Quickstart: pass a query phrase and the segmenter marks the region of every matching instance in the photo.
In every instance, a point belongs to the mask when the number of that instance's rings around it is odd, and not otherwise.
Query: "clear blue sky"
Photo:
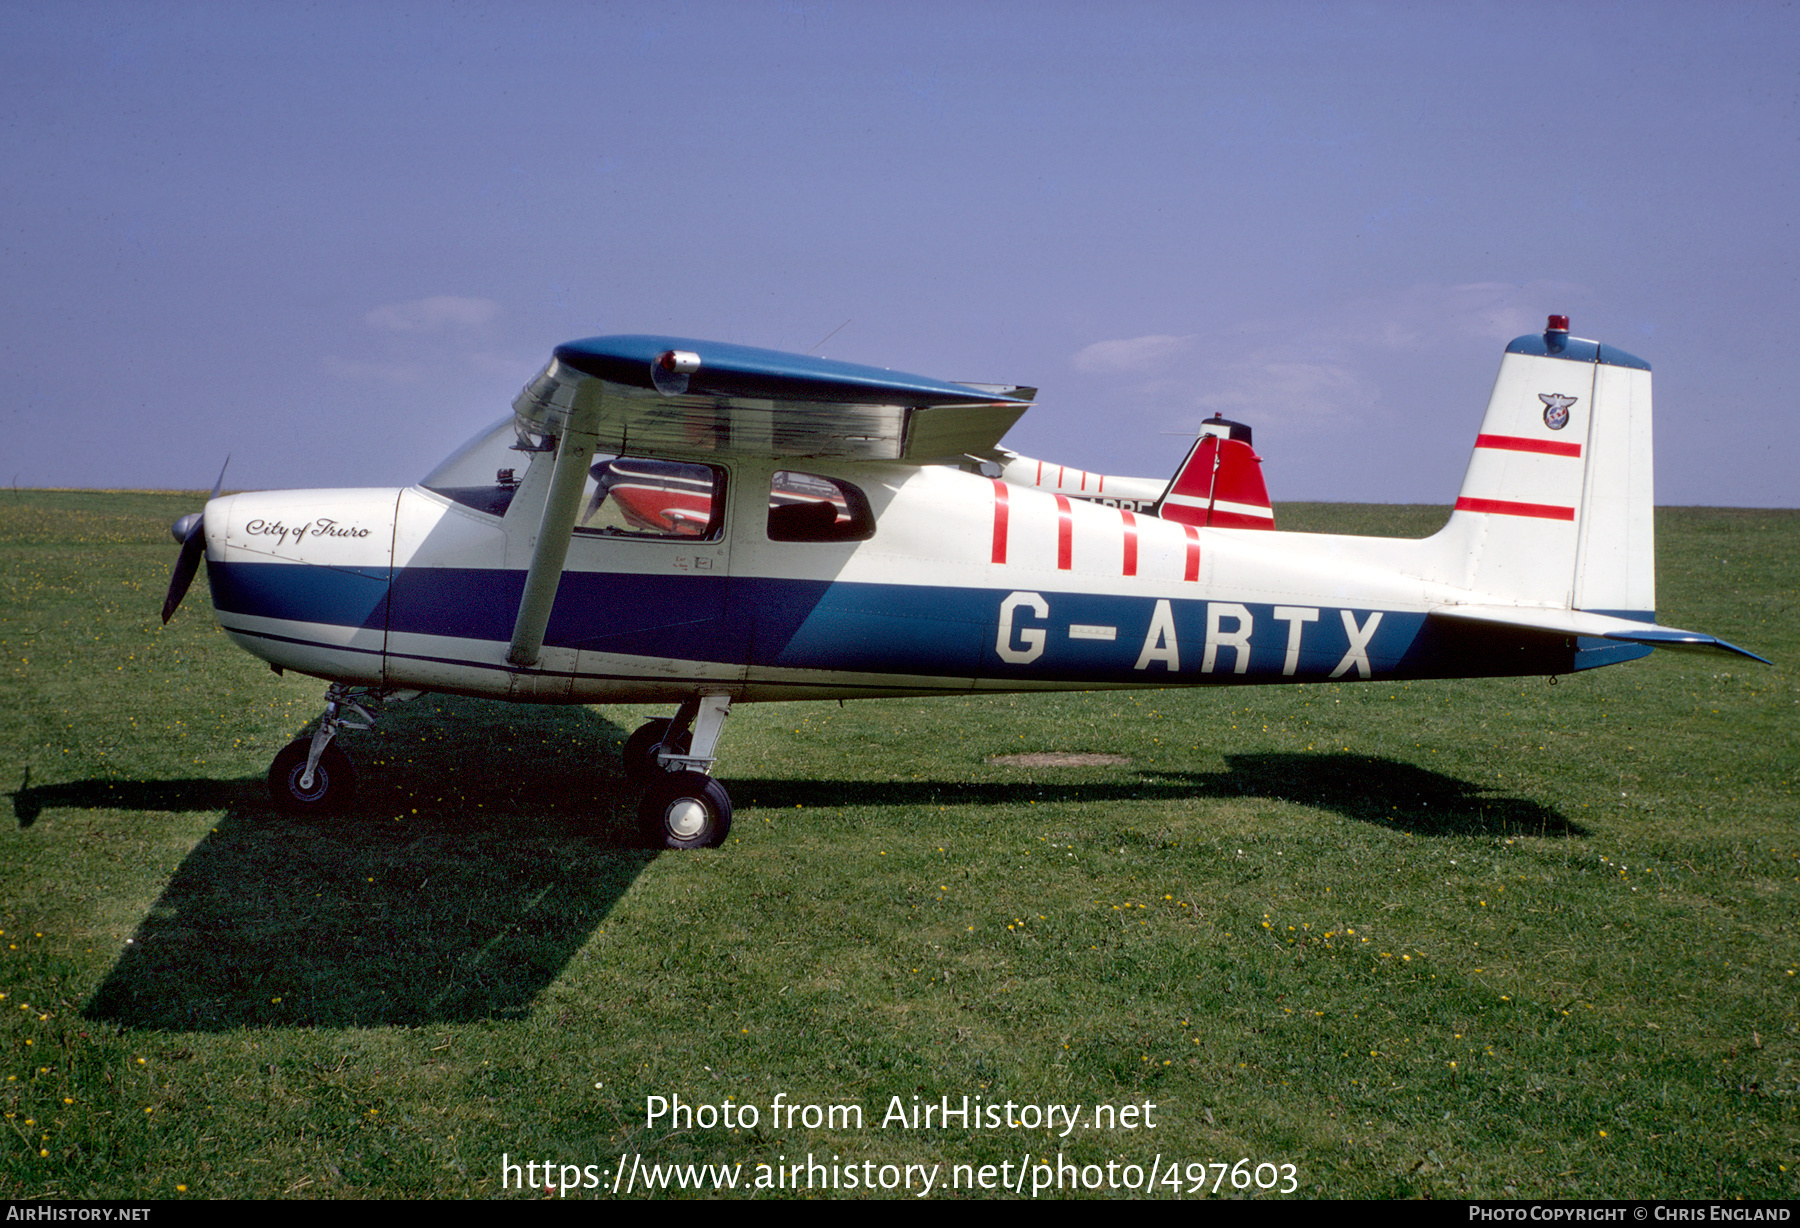
[[[1218,409],[1253,424],[1274,498],[1448,503],[1455,493],[1504,342],[1565,311],[1576,332],[1638,353],[1656,368],[1659,503],[1800,506],[1795,212],[1800,206],[1800,14],[1792,4],[448,4],[35,3],[0,4],[0,480],[22,486],[207,487],[229,451],[231,488],[409,483],[507,405],[559,341],[607,332],[665,332],[805,352],[842,325],[819,353],[938,377],[1040,385],[1042,398],[1006,441],[1021,451],[1110,473],[1166,474],[1198,419]]]

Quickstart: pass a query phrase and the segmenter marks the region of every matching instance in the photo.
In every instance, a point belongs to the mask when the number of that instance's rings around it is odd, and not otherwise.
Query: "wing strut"
[[[538,663],[549,618],[561,579],[589,468],[596,448],[596,435],[590,430],[576,429],[576,418],[582,418],[582,425],[591,425],[594,411],[582,416],[578,408],[559,440],[553,473],[520,602],[507,659],[513,665],[530,668]]]

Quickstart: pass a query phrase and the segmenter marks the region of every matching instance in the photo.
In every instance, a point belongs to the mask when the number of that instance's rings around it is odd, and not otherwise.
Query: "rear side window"
[[[771,481],[768,510],[768,536],[771,541],[790,542],[835,542],[868,540],[875,533],[875,520],[867,499],[859,488],[842,480],[806,473],[786,470],[774,472]]]

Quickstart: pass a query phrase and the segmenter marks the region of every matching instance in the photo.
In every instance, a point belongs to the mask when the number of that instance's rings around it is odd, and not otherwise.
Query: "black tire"
[[[726,788],[709,776],[695,772],[662,773],[650,783],[639,809],[640,826],[645,839],[653,848],[690,849],[715,847],[723,843],[730,829],[732,807]]]
[[[656,757],[667,738],[672,721],[668,719],[651,720],[639,727],[628,739],[622,751],[623,766],[628,778],[638,781],[646,781],[661,773]],[[675,739],[671,749],[684,754],[691,746],[691,735],[685,731]]]
[[[311,738],[302,738],[289,743],[274,759],[268,775],[271,796],[277,808],[292,814],[319,814],[340,812],[347,806],[355,792],[355,772],[349,758],[334,742],[327,745],[315,769],[311,788],[303,790],[300,784],[311,748]]]

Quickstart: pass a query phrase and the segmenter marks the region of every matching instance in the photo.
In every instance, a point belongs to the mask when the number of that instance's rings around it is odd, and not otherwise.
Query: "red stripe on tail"
[[[1572,521],[1576,518],[1574,508],[1560,506],[1492,499],[1459,497],[1455,505],[1456,510],[1480,512],[1525,517]]]
[[[1479,448],[1506,450],[1579,458],[1582,451],[1582,444],[1504,435],[1478,434],[1475,446]]]

